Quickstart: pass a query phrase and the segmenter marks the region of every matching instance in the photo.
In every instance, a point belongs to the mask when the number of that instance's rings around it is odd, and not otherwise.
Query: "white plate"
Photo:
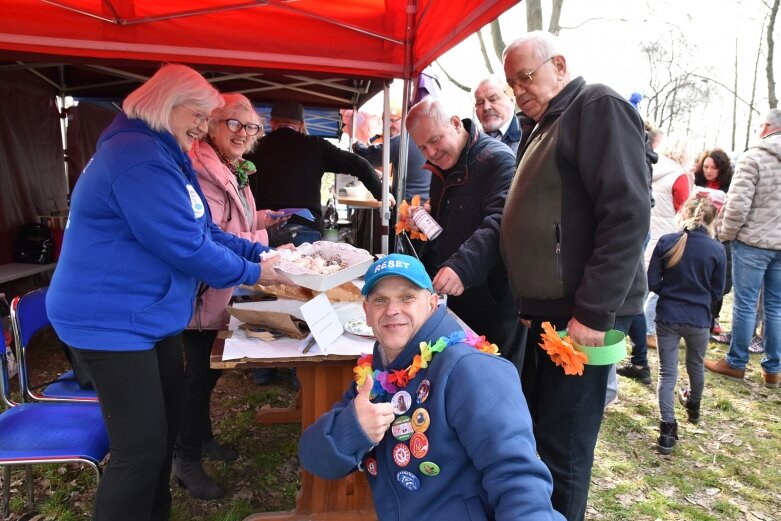
[[[344,330],[349,333],[359,336],[369,338],[374,338],[374,334],[372,330],[366,323],[365,318],[359,318],[348,320],[344,325]]]
[[[362,276],[375,258],[365,250],[356,248],[344,243],[334,243],[326,241],[319,241],[313,244],[304,243],[298,249],[301,253],[308,254],[318,250],[327,256],[339,255],[349,266],[329,275],[323,275],[315,273],[285,260],[281,260],[275,265],[275,269],[281,271],[296,284],[317,291],[325,291]]]

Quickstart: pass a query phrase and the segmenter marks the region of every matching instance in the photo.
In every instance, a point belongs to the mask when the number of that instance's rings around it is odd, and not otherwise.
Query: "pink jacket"
[[[258,224],[261,220],[261,211],[256,210],[254,198],[248,185],[243,189],[243,193],[252,212],[252,222],[248,222],[239,195],[238,185],[234,175],[219,159],[212,147],[204,142],[196,142],[190,151],[190,156],[202,190],[208,202],[213,221],[225,231],[252,241],[268,244],[267,232],[258,228]],[[196,301],[195,312],[188,329],[219,329],[224,310],[230,301],[233,288],[222,289],[209,288]]]

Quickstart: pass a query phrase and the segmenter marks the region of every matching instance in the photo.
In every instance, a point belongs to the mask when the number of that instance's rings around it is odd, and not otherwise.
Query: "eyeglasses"
[[[511,89],[516,85],[519,85],[523,87],[530,85],[533,81],[535,73],[544,65],[553,59],[556,56],[551,56],[529,72],[520,72],[516,74],[515,78],[510,79],[506,80]]]
[[[258,125],[253,123],[243,124],[239,121],[235,119],[226,119],[222,120],[226,123],[227,128],[234,133],[238,133],[242,129],[246,130],[247,135],[252,136],[257,135],[261,127]]]
[[[211,118],[211,116],[202,112],[198,111],[187,105],[183,104],[184,107],[192,111],[195,117],[194,122],[197,126],[201,126],[203,123],[208,122]]]

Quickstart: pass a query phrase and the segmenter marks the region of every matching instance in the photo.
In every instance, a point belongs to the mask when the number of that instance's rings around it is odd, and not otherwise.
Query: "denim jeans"
[[[616,370],[616,364],[609,365],[608,379],[606,385],[605,408],[618,397],[619,385]],[[620,331],[627,335],[635,316],[623,316],[621,317],[616,317],[614,328],[615,329]],[[645,346],[646,357],[647,355],[647,346]],[[642,342],[645,344],[645,337]],[[646,359],[645,365],[647,365],[647,357]],[[634,351],[633,353],[633,360],[634,358]]]
[[[763,308],[765,319],[765,353],[760,364],[766,373],[777,374],[781,369],[779,357],[781,353],[781,250],[775,250],[756,248],[737,241],[732,241],[732,273],[734,292],[732,327],[732,337],[729,351],[725,358],[730,366],[737,369],[745,368],[749,359],[748,347],[752,339],[756,321],[756,305],[759,297],[760,287],[764,282],[765,290]]]
[[[675,389],[678,379],[678,369],[679,343],[682,336],[686,344],[685,363],[690,389],[689,400],[693,403],[700,403],[704,387],[704,358],[709,338],[709,328],[698,328],[686,325],[658,323],[657,329],[659,364],[659,377],[657,389],[661,421],[670,423],[676,420],[674,407],[675,397]]]

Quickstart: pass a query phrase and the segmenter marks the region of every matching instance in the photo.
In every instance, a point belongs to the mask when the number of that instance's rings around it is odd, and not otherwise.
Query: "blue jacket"
[[[410,445],[410,441],[397,441],[389,429],[382,441],[374,448],[357,421],[353,401],[357,390],[352,382],[342,401],[303,432],[299,445],[300,462],[307,470],[326,479],[338,479],[360,468],[365,469],[370,458],[376,461],[376,476],[367,472],[379,521],[404,521],[408,520],[447,521],[525,520],[534,521],[564,519],[551,507],[552,478],[546,467],[537,457],[529,413],[522,394],[517,371],[511,363],[497,356],[484,354],[465,344],[454,344],[434,356],[428,368],[421,370],[405,389],[411,396],[411,405],[405,414],[414,419],[422,408],[428,412],[430,423],[424,434],[428,441],[428,452],[419,458],[412,455],[408,464],[402,468],[394,462],[393,451],[399,445]],[[444,306],[440,306],[396,359],[388,366],[389,370],[405,368],[411,364],[421,341],[432,341],[460,330],[458,324],[448,315]],[[397,477],[402,470],[412,474],[418,483],[418,490],[410,490],[401,485]],[[440,468],[440,474],[433,476],[425,475],[420,468],[421,462],[433,462]],[[383,370],[379,346],[374,345],[373,368]],[[427,397],[421,400],[418,388],[424,380],[430,382]],[[389,402],[392,396],[374,399]]]
[[[656,321],[661,323],[687,325],[700,328],[710,328],[711,320],[711,301],[721,299],[725,287],[726,273],[726,255],[724,246],[719,242],[709,237],[703,228],[696,228],[689,232],[686,246],[680,262],[672,268],[667,268],[664,256],[675,244],[684,232],[663,235],[658,241],[652,255],[648,269],[648,289],[658,294],[659,298],[656,308]]]
[[[74,189],[61,255],[47,295],[47,312],[56,331],[64,342],[76,348],[115,351],[151,349],[158,341],[184,330],[191,318],[198,280],[216,288],[255,283],[260,273],[259,254],[267,248],[223,232],[213,222],[189,159],[170,132],[155,132],[142,121],[119,114],[101,136],[96,153],[84,169]]]

